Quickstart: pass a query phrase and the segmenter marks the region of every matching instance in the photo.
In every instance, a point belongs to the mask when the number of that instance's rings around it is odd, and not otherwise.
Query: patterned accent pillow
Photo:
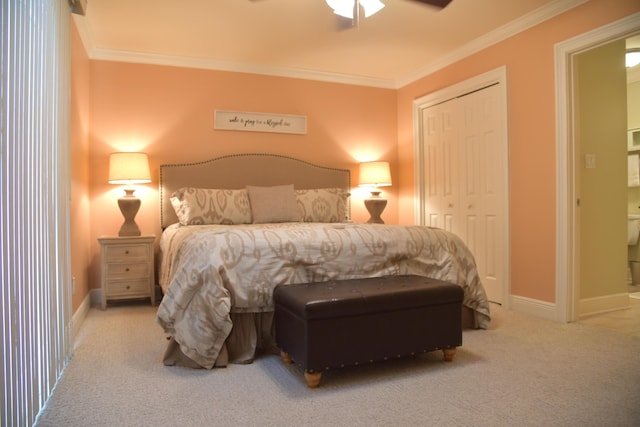
[[[253,223],[301,222],[302,216],[296,202],[296,196],[293,185],[283,185],[268,187],[246,186],[249,197],[253,219]]]
[[[221,224],[246,224],[252,222],[251,209],[247,191],[243,189],[210,189],[186,187],[174,192],[170,200],[181,225]]]
[[[304,222],[332,223],[333,222],[344,222],[349,220],[347,208],[350,193],[340,188],[323,188],[321,189],[314,189],[296,190],[297,202],[302,212]]]

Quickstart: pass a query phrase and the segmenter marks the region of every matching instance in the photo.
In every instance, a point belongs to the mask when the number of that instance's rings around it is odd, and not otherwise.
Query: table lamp
[[[125,152],[119,152],[110,154],[109,167],[109,177],[108,182],[111,184],[123,184],[127,186],[124,189],[125,195],[118,199],[118,205],[122,213],[125,220],[119,232],[118,236],[140,236],[141,232],[135,221],[135,217],[140,207],[141,203],[140,199],[134,196],[135,189],[131,185],[151,182],[150,171],[148,161],[147,153]]]
[[[376,161],[374,162],[365,162],[360,164],[359,177],[359,187],[370,187],[371,197],[364,201],[366,208],[370,215],[369,223],[377,223],[384,224],[381,215],[387,204],[387,200],[380,197],[380,191],[377,187],[388,186],[392,186],[389,163],[385,161]]]

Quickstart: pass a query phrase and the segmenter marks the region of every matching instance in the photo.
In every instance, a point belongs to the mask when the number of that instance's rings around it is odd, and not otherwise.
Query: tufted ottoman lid
[[[274,300],[276,307],[285,308],[301,318],[312,319],[331,318],[385,312],[410,308],[456,303],[461,304],[463,297],[463,290],[460,286],[442,281],[413,275],[391,276],[359,279],[339,280],[306,284],[280,285],[274,289]]]

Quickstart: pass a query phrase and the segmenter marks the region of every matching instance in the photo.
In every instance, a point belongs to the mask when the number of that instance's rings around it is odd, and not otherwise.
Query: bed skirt
[[[258,355],[266,353],[278,355],[280,351],[275,340],[274,312],[264,312],[262,313],[231,313],[231,319],[233,323],[233,327],[223,346],[215,363],[214,367],[225,367],[229,364],[251,364]],[[203,367],[185,355],[180,349],[180,345],[176,342],[174,337],[169,337],[169,343],[163,357],[163,363],[167,366],[179,366],[198,369]],[[462,315],[462,322],[463,328],[478,328],[474,311],[463,306]]]
[[[215,363],[214,367],[224,367],[228,364],[248,364],[253,362],[257,355],[264,353],[280,354],[275,341],[274,312],[265,312],[261,313],[230,313],[233,326],[230,333],[225,342]],[[180,366],[192,368],[203,368],[199,364],[187,357],[180,349],[180,345],[176,342],[174,337],[170,337],[168,345],[163,357],[163,363],[167,366]]]

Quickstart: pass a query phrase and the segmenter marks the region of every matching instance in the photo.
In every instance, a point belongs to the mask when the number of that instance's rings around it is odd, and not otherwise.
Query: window
[[[3,199],[0,208],[1,227],[0,232],[0,301],[2,362],[1,371],[4,397],[0,411],[0,425],[32,425],[39,411],[45,403],[71,354],[70,278],[68,233],[69,167],[69,38],[70,14],[67,0],[17,0],[1,3],[0,24],[3,28],[0,44],[2,62],[0,70],[0,189]]]

